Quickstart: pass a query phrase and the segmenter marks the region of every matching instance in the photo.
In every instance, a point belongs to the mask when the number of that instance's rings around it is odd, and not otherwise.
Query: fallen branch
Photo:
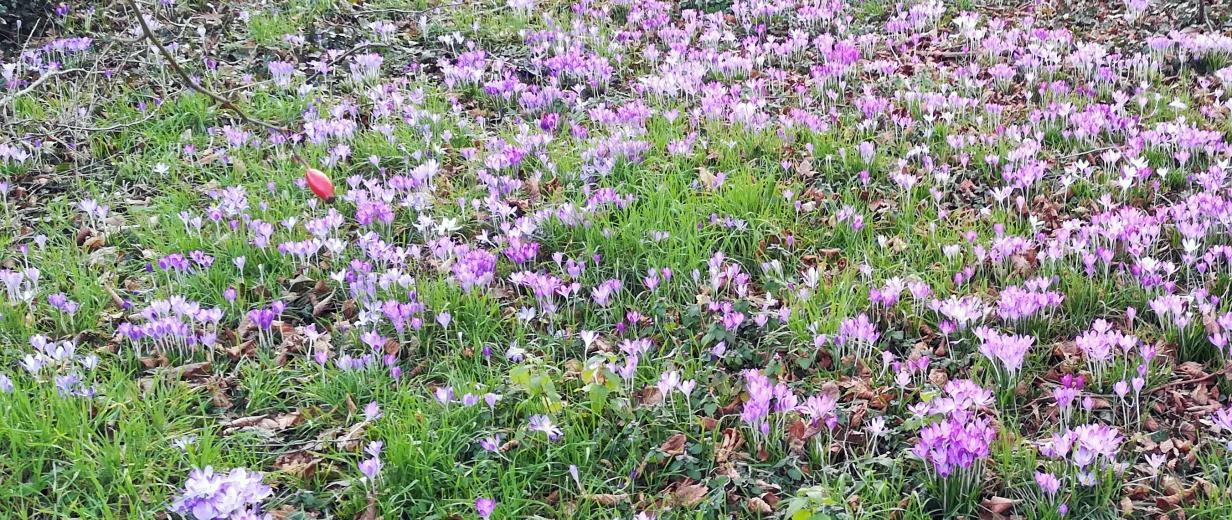
[[[170,67],[182,80],[188,87],[208,97],[225,109],[230,110],[243,121],[275,131],[289,133],[289,129],[284,127],[250,117],[230,99],[205,88],[199,84],[185,71],[172,54],[154,34],[146,21],[144,15],[133,0],[123,0],[135,14],[143,34],[144,39],[154,45]]]
[[[108,132],[140,125],[148,121],[160,113],[155,109],[151,109],[147,115],[138,120],[126,123],[118,123],[113,125],[102,127],[95,127],[77,126],[69,124],[61,124],[60,126],[72,130],[90,132]]]
[[[1087,150],[1083,150],[1055,158],[1059,161],[1066,161],[1074,159],[1081,156],[1091,154],[1098,155],[1111,150],[1115,150],[1120,147],[1116,145],[1111,145]]]
[[[372,47],[372,44],[368,43],[362,43],[335,57],[327,63],[327,68],[331,68],[340,63],[347,57],[361,50]],[[323,74],[318,70],[307,76],[305,80],[306,83],[310,82]]]
[[[4,98],[0,99],[0,106],[6,105],[15,99],[31,92],[46,82],[55,77],[76,72],[87,72],[85,69],[77,68],[65,69],[49,72],[41,76],[30,84],[25,88],[10,95]]]
[[[1166,389],[1180,386],[1184,386],[1203,383],[1205,382],[1227,374],[1232,373],[1232,364],[1228,364],[1223,369],[1207,375],[1196,378],[1168,383],[1154,389],[1153,392],[1161,391]]]
[[[421,9],[410,9],[394,7],[389,7],[367,8],[359,10],[359,14],[380,14],[389,13],[400,14],[408,16],[417,16],[443,9],[462,6],[467,4],[467,1],[462,0],[440,4]]]

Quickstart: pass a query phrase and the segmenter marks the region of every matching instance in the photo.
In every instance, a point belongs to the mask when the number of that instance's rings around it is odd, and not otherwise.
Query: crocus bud
[[[305,167],[305,176],[309,189],[318,197],[328,203],[332,203],[335,196],[335,189],[331,180],[321,171],[311,167]]]

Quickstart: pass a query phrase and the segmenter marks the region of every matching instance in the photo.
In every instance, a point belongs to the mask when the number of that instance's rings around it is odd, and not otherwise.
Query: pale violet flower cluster
[[[98,356],[93,354],[83,355],[78,353],[76,345],[72,340],[52,341],[42,334],[30,337],[29,342],[35,351],[23,357],[21,364],[22,368],[35,379],[40,381],[49,380],[53,381],[59,395],[64,396],[93,397],[97,392],[97,387],[88,381],[90,373],[98,366],[99,360]],[[11,380],[0,383],[6,392],[11,390]]]
[[[171,512],[180,514],[189,519],[200,520],[244,520],[267,519],[269,515],[260,515],[260,505],[272,492],[271,488],[263,483],[261,474],[241,468],[234,469],[227,473],[216,473],[212,467],[201,469],[193,469],[185,483],[183,493],[173,501],[170,508]]]

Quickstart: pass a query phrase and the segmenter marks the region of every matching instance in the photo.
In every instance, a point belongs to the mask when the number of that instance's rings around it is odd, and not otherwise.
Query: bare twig
[[[196,82],[181,66],[172,54],[153,33],[141,11],[133,0],[123,0],[133,12],[137,19],[145,39],[155,46],[170,67],[188,87],[210,98],[220,106],[232,112],[243,121],[272,130],[287,133],[289,129],[275,124],[252,118],[235,104],[232,100],[207,89]]]
[[[71,73],[82,72],[87,72],[85,69],[77,68],[65,69],[49,72],[41,76],[25,88],[10,95],[4,98],[0,99],[0,106],[6,105],[17,98],[31,92],[46,82],[55,77]]]
[[[341,62],[347,57],[361,50],[369,48],[374,45],[370,43],[361,43],[328,62],[327,67],[331,68]],[[319,70],[306,77],[305,82],[310,82],[322,75]]]
[[[1152,390],[1152,392],[1156,392],[1175,387],[1184,386],[1203,383],[1224,375],[1232,373],[1232,364],[1229,364],[1222,369],[1213,373],[1203,376],[1187,380],[1177,381],[1165,384]]]
[[[1055,158],[1060,161],[1067,161],[1081,156],[1090,154],[1097,155],[1101,154],[1105,152],[1119,148],[1117,145],[1112,145],[1086,150],[1082,150]]]
[[[158,115],[157,109],[152,109],[146,116],[138,120],[126,123],[120,123],[103,127],[93,127],[77,126],[69,124],[61,124],[60,126],[71,130],[91,132],[107,132],[139,125],[151,120],[154,116]]]
[[[388,13],[401,14],[411,16],[421,15],[442,9],[465,5],[469,2],[463,0],[440,4],[423,9],[409,9],[394,7],[367,8],[360,10],[360,14],[381,14]]]

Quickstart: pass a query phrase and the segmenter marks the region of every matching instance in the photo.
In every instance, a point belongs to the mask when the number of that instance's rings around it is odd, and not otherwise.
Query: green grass
[[[299,517],[363,518],[370,506],[386,518],[475,518],[475,498],[496,498],[496,518],[630,518],[644,510],[668,518],[755,518],[761,503],[790,520],[977,516],[985,499],[1015,499],[1011,513],[1032,519],[1060,519],[1056,503],[1038,498],[1036,471],[1074,472],[1039,453],[1039,444],[1059,430],[1050,395],[1061,374],[1087,373],[1087,394],[1110,404],[1078,411],[1068,427],[1088,421],[1116,425],[1126,435],[1120,461],[1141,465],[1143,433],[1187,443],[1197,461],[1177,457],[1169,471],[1186,486],[1212,484],[1181,505],[1196,519],[1227,516],[1228,454],[1195,413],[1180,415],[1167,392],[1146,393],[1137,409],[1123,413],[1111,392],[1122,374],[1134,374],[1139,358],[1118,357],[1098,381],[1082,359],[1069,358],[1073,340],[1102,318],[1161,351],[1146,380],[1148,390],[1191,375],[1178,364],[1192,360],[1211,373],[1224,365],[1199,317],[1183,331],[1160,326],[1148,302],[1161,293],[1122,271],[1087,273],[1077,253],[1051,259],[1038,240],[1028,260],[978,261],[974,253],[1003,235],[1034,237],[1040,222],[987,192],[1007,183],[984,155],[1005,157],[1023,143],[977,109],[933,109],[895,96],[906,89],[985,96],[920,61],[913,76],[879,80],[854,73],[836,102],[811,84],[805,94],[829,129],[780,128],[778,121],[802,96],[766,78],[705,73],[739,100],[768,88],[765,129],[702,113],[698,98],[651,99],[647,124],[601,124],[592,109],[632,107],[637,78],[656,71],[637,35],[640,4],[590,13],[569,3],[541,1],[529,17],[496,2],[294,0],[209,7],[194,1],[160,9],[166,39],[198,18],[208,21],[214,71],[203,70],[198,39],[185,32],[185,66],[211,88],[230,93],[247,116],[287,126],[344,115],[355,131],[314,142],[276,144],[209,97],[177,87],[170,71],[142,64],[143,45],[114,51],[115,81],[58,79],[7,106],[21,131],[40,136],[68,120],[80,129],[56,133],[81,145],[76,160],[49,151],[22,165],[0,165],[0,173],[26,193],[10,195],[0,224],[0,269],[39,268],[41,281],[28,301],[0,300],[0,371],[16,384],[0,401],[0,517],[149,518],[164,515],[194,467],[257,469],[274,490],[264,509]],[[1084,142],[1069,135],[1071,124],[1054,117],[1029,128],[1052,163],[1030,192],[1057,203],[1061,220],[1085,221],[1112,201],[1141,207],[1178,200],[1196,190],[1193,175],[1219,164],[1209,153],[1180,168],[1166,147],[1143,145],[1148,165],[1173,169],[1157,189],[1143,184],[1122,193],[1098,156],[1102,147],[1126,147],[1122,136],[1103,132]],[[1037,339],[1018,376],[1001,382],[970,330],[940,334],[942,316],[907,295],[890,309],[874,306],[869,292],[895,276],[928,283],[936,298],[973,295],[994,306],[998,292],[1040,275],[1066,298],[1047,318],[986,324]],[[940,381],[972,377],[995,392],[987,413],[999,431],[972,496],[943,498],[925,463],[907,454],[923,424],[909,407],[942,394]],[[487,51],[489,81],[507,77],[582,94],[585,105],[552,104],[560,126],[514,169],[485,164],[505,144],[538,137],[541,113],[486,93],[483,85],[446,85],[440,68],[466,47],[440,39],[455,34]],[[820,432],[834,452],[791,438],[796,414],[782,413],[765,436],[739,419],[748,392],[742,370],[760,370],[804,399],[833,389],[841,400],[834,432]],[[215,346],[178,351],[134,344],[117,332],[153,301],[175,297],[224,310]],[[370,49],[385,56],[380,84],[356,85],[343,58],[305,94],[268,83],[267,60],[309,63],[329,49],[345,51],[372,37],[369,21],[395,23],[394,35]],[[1185,69],[1176,79],[1153,78],[1162,100],[1124,109],[1141,129],[1180,121],[1229,135],[1211,94]],[[346,249],[304,260],[278,252],[279,244],[309,240],[305,222],[327,215],[297,183],[303,172],[292,153],[330,174],[339,189]],[[74,342],[81,354],[99,355],[98,367],[78,370],[97,393],[91,398],[61,395],[54,383],[67,365],[29,375],[21,366],[35,334]],[[527,38],[536,30],[607,59],[615,74],[606,89],[564,75],[556,82]],[[1069,518],[1102,518],[1148,476],[1130,466],[1123,475],[1101,474],[1098,486],[1065,488]],[[390,224],[360,225],[354,195],[377,192],[431,158],[440,165],[433,183],[388,194],[396,215]],[[491,287],[467,292],[452,279],[453,256],[436,252],[442,238],[490,250],[499,258]],[[882,336],[862,359],[836,359],[814,339],[866,312]],[[1182,264],[1179,235],[1168,229],[1149,253],[1179,266],[1178,286],[1224,295],[1229,281]],[[509,281],[519,271],[550,274],[579,287],[576,295],[551,297],[559,312],[548,317],[531,289]],[[879,34],[900,9],[883,1],[848,5],[855,34]],[[601,174],[585,173],[605,136],[646,143],[638,160],[618,159]],[[884,115],[873,130],[855,104],[866,85],[918,125],[907,131]],[[409,301],[411,292],[426,307],[404,332],[378,321],[383,300]],[[396,379],[378,352],[367,369],[343,370],[337,360],[372,353],[361,334],[375,328],[389,341]],[[520,266],[502,254],[510,229],[528,224],[541,252]],[[371,261],[357,245],[368,231],[390,246],[416,249],[400,266]],[[927,352],[933,362],[904,389],[881,359],[882,350],[902,360]],[[155,268],[162,257],[196,251],[213,256],[214,265],[174,274]],[[288,307],[272,333],[249,333],[247,312],[280,301]],[[1053,100],[1080,111],[1112,100],[1107,91],[1090,98],[1070,92],[1019,107],[1046,111]],[[654,386],[668,370],[697,383],[692,395],[655,396]],[[376,484],[360,479],[365,445],[382,441],[382,473]],[[1062,171],[1079,151],[1099,170],[1060,190]],[[651,340],[635,371],[621,378],[622,340]],[[86,30],[100,38],[116,32],[81,14],[57,23],[56,31]],[[368,268],[395,273],[362,295],[346,277]],[[437,402],[441,387],[472,396],[500,395],[494,406]],[[710,284],[711,263],[717,270],[748,276],[748,293]],[[88,197],[111,207],[109,220],[91,224],[77,204]],[[563,432],[559,442],[527,427],[533,415],[547,415]],[[823,58],[810,54],[807,64],[787,60],[775,67],[797,81]],[[232,148],[222,126],[245,127],[260,144]],[[384,115],[369,88],[396,93],[404,104]],[[606,305],[594,302],[590,291],[610,279],[623,286]],[[776,317],[780,301],[792,307],[789,323],[752,324],[762,310]],[[599,188],[611,188],[628,203],[586,207]],[[248,205],[233,214],[219,193],[242,188]],[[250,229],[258,219],[274,228],[268,247],[255,244]],[[706,144],[675,155],[668,148],[692,132]],[[59,292],[81,306],[68,317],[47,300]],[[775,35],[787,34],[788,14],[760,18]],[[884,436],[871,443],[864,432],[874,417],[886,420]],[[710,13],[733,9],[730,2],[683,2]],[[721,322],[725,302],[746,321],[730,329]],[[747,30],[737,22],[718,47],[736,46]],[[857,148],[862,141],[877,143],[876,157],[866,165]],[[677,493],[691,484],[705,489],[686,505]],[[895,183],[894,174],[912,175],[919,183],[908,191]],[[479,442],[496,434],[504,448],[488,453]],[[653,292],[644,276],[672,272]],[[382,417],[365,420],[364,407],[378,402]],[[1128,265],[1132,257],[1120,242],[1113,259]],[[960,151],[949,145],[952,136],[973,137]],[[664,448],[678,434],[686,440],[676,454]],[[325,166],[342,143],[350,157]],[[879,58],[909,52],[879,44]],[[683,24],[682,8],[672,8],[664,19]],[[1146,509],[1163,490],[1151,480]],[[569,275],[568,260],[586,264],[578,276]],[[572,124],[584,125],[591,137],[572,136]],[[329,335],[310,343],[307,326]],[[440,235],[444,219],[455,219],[457,228]],[[839,220],[848,207],[863,221]]]

